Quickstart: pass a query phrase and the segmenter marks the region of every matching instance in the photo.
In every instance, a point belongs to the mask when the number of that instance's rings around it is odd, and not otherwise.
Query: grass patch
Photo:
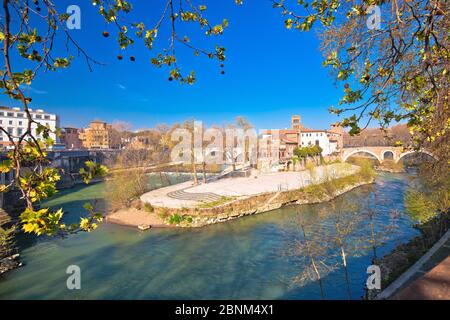
[[[198,208],[203,209],[207,209],[216,207],[222,205],[235,199],[235,197],[231,197],[223,196],[219,199],[211,202],[205,202],[198,206]]]
[[[170,216],[168,220],[169,224],[180,224],[184,222],[186,222],[189,224],[193,222],[193,218],[190,216],[184,216],[177,213],[175,213]]]

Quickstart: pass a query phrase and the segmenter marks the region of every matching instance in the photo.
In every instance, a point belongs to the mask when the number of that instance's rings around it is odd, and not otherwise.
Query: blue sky
[[[113,37],[104,38],[101,31],[106,30],[113,34],[113,25],[106,25],[88,0],[79,3],[82,12],[81,30],[74,30],[70,33],[92,57],[103,62],[107,66],[94,66],[94,71],[90,73],[83,59],[76,60],[71,68],[53,73],[41,74],[28,91],[33,99],[32,108],[40,108],[59,114],[63,126],[86,126],[90,120],[101,119],[110,122],[117,120],[130,122],[135,129],[148,128],[160,123],[171,123],[190,118],[200,119],[209,125],[230,122],[237,116],[245,116],[258,128],[281,128],[290,126],[290,114],[301,114],[304,125],[316,128],[326,128],[338,118],[328,113],[328,107],[337,104],[342,92],[335,86],[326,69],[322,67],[322,58],[317,37],[314,32],[302,33],[285,29],[280,11],[273,9],[269,0],[246,0],[243,6],[236,6],[233,0],[212,1],[206,0],[199,4],[208,4],[208,16],[213,24],[225,18],[229,19],[229,26],[223,36],[207,39],[199,34],[198,29],[186,29],[187,35],[195,42],[203,41],[213,49],[215,42],[226,47],[225,75],[221,75],[218,63],[209,59],[196,57],[189,51],[179,50],[179,62],[184,71],[196,70],[198,81],[192,86],[167,81],[168,69],[157,69],[150,64],[150,60],[158,51],[148,51],[141,43],[137,43],[127,52],[119,49]],[[136,12],[129,17],[140,19],[152,26],[162,12],[161,1],[134,0]],[[167,34],[163,30],[158,37],[158,45],[166,45]],[[0,104],[13,105],[7,98],[1,97]],[[61,8],[74,2],[65,0],[61,3]],[[115,57],[121,53],[125,58],[120,61]],[[136,62],[129,61],[130,54],[136,57]]]

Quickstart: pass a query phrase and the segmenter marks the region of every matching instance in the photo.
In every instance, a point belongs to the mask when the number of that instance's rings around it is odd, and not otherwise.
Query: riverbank
[[[406,172],[404,165],[402,162],[394,162],[396,161],[386,159],[379,165],[374,167],[375,170],[384,172],[395,173],[402,173]]]
[[[224,222],[242,217],[278,209],[286,205],[299,204],[311,204],[329,201],[360,186],[374,182],[375,173],[372,169],[342,164],[334,164],[329,166],[319,167],[312,172],[286,172],[257,177],[225,179],[195,187],[195,192],[185,192],[192,182],[185,183],[155,190],[141,197],[142,202],[135,202],[133,207],[122,209],[107,215],[106,221],[113,223],[130,226],[169,227],[201,227],[212,224]],[[202,194],[215,199],[210,201],[194,200],[184,200],[189,194],[201,199]],[[211,192],[198,193],[198,190],[220,190],[221,194],[217,198],[213,198]],[[185,206],[181,206],[177,199],[171,199],[171,195],[181,195]],[[157,195],[167,198],[159,201],[167,206],[155,206]],[[281,188],[279,182],[280,178],[286,181],[285,189]],[[272,190],[267,192],[256,192],[262,188]],[[244,190],[245,194],[237,195],[240,190]],[[270,182],[263,185],[263,181]],[[307,174],[310,179],[305,179]],[[185,193],[179,193],[180,189]],[[147,202],[150,199],[154,201]]]
[[[417,225],[422,235],[415,237],[406,243],[398,246],[388,254],[374,261],[375,264],[380,266],[382,276],[381,283],[381,288],[388,288],[404,276],[408,269],[425,257],[430,250],[447,234],[447,238],[450,227],[449,213],[444,213],[424,225]],[[415,279],[418,275],[423,274],[428,271],[437,264],[435,260],[432,264],[431,260],[424,264],[424,269],[410,279]],[[373,292],[368,299],[372,299],[381,292]],[[380,299],[392,298],[385,292]],[[432,231],[437,229],[432,227],[438,225],[443,226],[438,228],[438,232]],[[393,294],[398,292],[399,287]],[[401,286],[404,287],[407,281]],[[436,258],[439,262],[440,257]]]
[[[0,259],[0,279],[3,274],[7,272],[22,266],[22,264],[19,260],[19,254],[14,254],[14,255]]]
[[[410,268],[394,281],[377,296],[376,299],[415,300],[446,300],[450,299],[450,286],[449,282],[450,276],[450,229],[421,257]]]

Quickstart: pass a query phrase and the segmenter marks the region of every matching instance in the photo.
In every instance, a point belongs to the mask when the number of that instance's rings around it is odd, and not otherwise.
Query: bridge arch
[[[361,148],[363,149],[358,149],[354,150],[349,153],[345,155],[344,154],[343,161],[345,162],[347,161],[349,157],[358,153],[366,153],[370,154],[376,158],[379,162],[380,164],[382,161],[378,155],[372,151],[367,149]]]
[[[386,160],[394,160],[396,159],[396,155],[395,151],[388,149],[381,151],[381,157],[383,161]]]
[[[400,155],[396,161],[397,162],[399,162],[401,159],[407,155],[417,153],[427,154],[428,155],[436,160],[437,160],[437,157],[433,154],[430,152],[426,150],[410,150],[405,152],[400,154]]]

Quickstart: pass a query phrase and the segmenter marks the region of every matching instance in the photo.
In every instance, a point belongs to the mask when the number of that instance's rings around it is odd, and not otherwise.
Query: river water
[[[360,299],[365,293],[366,270],[375,255],[381,256],[391,251],[397,245],[405,242],[419,233],[413,227],[414,222],[404,212],[403,199],[405,191],[416,179],[406,174],[379,173],[375,184],[358,188],[326,204],[299,206],[289,206],[276,210],[198,229],[154,229],[142,233],[135,229],[104,223],[95,232],[72,235],[65,238],[37,238],[27,235],[20,238],[18,242],[24,267],[8,272],[0,282],[0,299],[322,299]],[[63,207],[67,213],[65,218],[67,222],[78,221],[83,212],[82,205],[85,201],[102,201],[105,187],[102,183],[63,191],[45,204],[54,207]],[[67,277],[66,270],[69,265],[78,265],[81,270],[81,290],[68,290],[66,284]],[[346,277],[334,239],[338,235],[344,240],[347,255],[348,281]],[[307,274],[311,269],[311,256],[322,266],[320,272],[323,291],[314,277]],[[305,244],[314,249],[314,253],[307,255]],[[375,245],[368,240],[375,239]],[[345,229],[349,232],[336,232]]]

